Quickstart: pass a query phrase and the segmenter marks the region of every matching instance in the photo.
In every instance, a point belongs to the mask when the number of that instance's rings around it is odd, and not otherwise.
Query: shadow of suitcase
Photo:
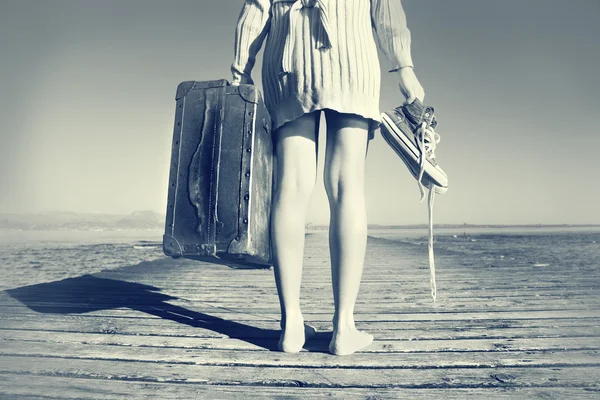
[[[177,88],[175,123],[172,149],[165,230],[163,238],[163,249],[165,254],[174,258],[180,257],[222,264],[240,268],[269,268],[272,264],[269,229],[273,167],[273,148],[270,125],[271,119],[265,107],[259,90],[253,85],[231,86],[225,79],[213,81],[184,81]]]

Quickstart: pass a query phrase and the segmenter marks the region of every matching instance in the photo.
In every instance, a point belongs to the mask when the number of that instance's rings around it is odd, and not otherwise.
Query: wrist
[[[400,81],[402,81],[408,77],[409,76],[414,76],[415,74],[414,70],[412,66],[408,66],[400,68],[396,71],[397,76]]]

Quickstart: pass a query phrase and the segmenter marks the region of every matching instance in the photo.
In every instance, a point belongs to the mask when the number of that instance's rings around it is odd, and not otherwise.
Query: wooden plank
[[[332,368],[328,367],[316,368],[303,368],[251,366],[251,367],[148,362],[118,360],[117,362],[98,359],[69,359],[46,357],[27,357],[5,356],[0,358],[0,372],[16,374],[21,373],[49,376],[122,380],[142,382],[187,383],[200,383],[218,385],[296,386],[311,387],[353,388],[359,387],[408,388],[470,388],[494,386],[499,387],[565,387],[598,388],[599,366],[576,367],[486,367],[456,367],[442,368],[435,366],[428,368]]]
[[[261,303],[276,304],[277,298],[275,287],[259,288],[205,287],[200,281],[194,292],[188,292],[173,285],[152,291],[145,289],[143,285],[132,282],[114,284],[115,288],[101,289],[89,287],[85,290],[74,290],[51,284],[44,288],[17,289],[10,293],[15,297],[0,295],[0,306],[19,304],[25,305],[51,302],[76,304],[93,302],[100,303],[139,299],[173,301],[180,299],[189,302],[232,303],[239,304],[245,301],[257,300]],[[467,290],[459,291],[452,287],[444,287],[444,297],[435,305],[440,307],[471,303],[475,305],[506,303],[522,301],[537,303],[550,300],[566,303],[587,304],[598,306],[597,287],[584,290],[566,290],[557,286],[538,290],[530,288],[516,291],[504,289],[491,293],[485,290]],[[402,290],[397,286],[387,287],[383,284],[377,289],[362,288],[357,302],[367,303],[373,307],[388,307],[392,305],[411,307],[412,300],[420,300],[427,305],[432,304],[431,300],[424,297],[426,285],[421,284],[409,290]],[[332,302],[331,288],[327,286],[320,288],[304,287],[302,292],[303,302],[307,304],[317,304],[323,301]],[[228,292],[235,290],[234,294]],[[121,288],[116,286],[126,286]]]
[[[366,329],[389,330],[425,330],[429,331],[444,330],[461,331],[491,329],[503,329],[514,328],[518,329],[557,328],[564,328],[569,327],[587,329],[600,328],[600,318],[571,316],[571,318],[503,319],[480,319],[472,320],[468,319],[458,320],[414,320],[400,322],[376,321],[360,321],[361,325]],[[144,329],[152,328],[159,329],[181,326],[186,327],[184,318],[180,321],[175,318],[159,318],[143,313],[130,318],[126,316],[107,319],[87,314],[38,314],[32,319],[30,314],[15,313],[15,314],[0,313],[0,330],[25,327],[29,329],[52,330],[84,330],[90,325],[94,326],[94,322],[105,322],[118,321]],[[267,319],[259,321],[253,321],[251,326],[263,329],[278,328],[279,319]],[[327,321],[326,326],[330,326],[331,321]],[[189,309],[190,314],[194,313]]]
[[[277,305],[277,297],[275,289],[263,292],[245,290],[238,292],[237,296],[221,296],[217,294],[226,290],[222,289],[206,289],[205,294],[198,294],[191,296],[166,290],[159,294],[143,291],[133,291],[126,292],[114,291],[110,293],[78,292],[67,292],[62,295],[42,295],[38,297],[16,298],[6,298],[0,301],[0,307],[26,306],[39,307],[49,303],[60,304],[67,304],[73,306],[89,304],[106,305],[113,305],[117,303],[130,303],[137,298],[152,302],[163,298],[163,301],[194,303],[238,305],[245,303],[252,305],[268,305],[272,307]],[[590,292],[568,293],[562,293],[557,289],[553,289],[553,294],[547,294],[530,291],[528,295],[518,295],[498,294],[494,297],[487,294],[458,294],[452,289],[448,289],[435,305],[437,309],[459,307],[476,308],[528,304],[531,308],[536,307],[555,308],[560,305],[565,306],[577,305],[584,308],[600,308],[600,302],[595,293]],[[424,295],[424,291],[410,293],[394,291],[390,292],[379,292],[375,295],[364,290],[359,296],[356,304],[367,305],[375,310],[380,310],[396,307],[404,308],[429,307],[433,305],[431,298],[427,299]],[[310,307],[324,302],[332,304],[331,289],[325,289],[316,294],[309,290],[304,290],[302,296],[303,304]]]
[[[126,320],[116,320],[91,319],[78,322],[51,322],[47,320],[35,321],[4,321],[0,334],[0,338],[6,337],[8,330],[39,331],[47,336],[62,332],[76,332],[98,334],[114,334],[144,336],[157,336],[207,338],[214,338],[232,336],[238,338],[278,338],[280,330],[277,322],[267,323],[262,322],[250,325],[239,324],[209,325],[199,323],[183,324],[176,322],[170,324],[165,320],[157,319],[155,324]],[[451,328],[439,328],[435,326],[415,327],[403,327],[400,323],[394,328],[393,323],[383,324],[373,323],[359,323],[358,327],[374,335],[377,340],[436,340],[524,338],[595,338],[600,336],[600,326],[560,327],[550,324],[540,327],[521,327],[513,328],[499,324],[495,328],[492,323],[476,327],[458,326]],[[317,325],[319,335],[325,335],[332,330],[332,325]]]
[[[191,384],[148,382],[61,377],[53,376],[2,374],[0,378],[0,396],[12,399],[40,398],[47,399],[79,399],[118,400],[138,398],[142,399],[177,400],[193,398],[219,400],[247,400],[251,391],[251,398],[268,400],[275,399],[336,399],[353,400],[378,399],[382,400],[403,398],[417,400],[431,400],[440,399],[451,400],[478,399],[485,398],[490,400],[519,398],[520,399],[538,398],[545,399],[598,399],[599,392],[592,388],[553,387],[549,388],[539,387],[532,388],[516,387],[456,388],[451,389],[419,388],[414,389],[408,388],[316,388],[292,386],[283,386],[273,387],[265,386],[229,385]]]
[[[222,278],[230,274],[236,274],[240,272],[223,270],[220,275],[210,278],[198,272],[193,274],[184,274],[172,267],[166,267],[170,272],[162,278],[145,272],[149,275],[131,274],[121,272],[112,274],[104,273],[97,274],[92,277],[87,276],[10,289],[7,294],[29,294],[35,291],[44,292],[53,296],[61,295],[61,290],[68,289],[68,293],[85,293],[90,289],[98,288],[103,285],[113,291],[150,290],[172,288],[180,293],[205,295],[221,288],[234,288],[239,291],[223,292],[222,295],[236,297],[245,291],[257,290],[259,295],[273,293],[275,286],[272,273],[255,280],[246,275],[234,275],[235,282],[228,282]],[[572,290],[589,293],[600,286],[597,282],[598,274],[583,276],[579,278],[567,275],[559,276],[552,274],[551,279],[546,279],[535,272],[530,271],[523,274],[523,280],[511,275],[511,280],[505,280],[504,275],[496,277],[474,273],[470,273],[470,279],[459,279],[455,276],[447,281],[441,273],[437,280],[441,288],[447,288],[456,293],[497,296],[514,293],[520,293],[526,295],[536,292],[542,293],[554,290],[559,291],[568,291]],[[361,283],[361,289],[365,292],[374,294],[399,293],[416,294],[426,283],[424,273],[409,280],[392,281],[384,275],[380,277],[366,277]],[[324,276],[305,277],[303,279],[303,287],[308,291],[318,291],[330,289],[330,280]],[[326,275],[329,271],[320,271],[320,275]],[[102,294],[96,290],[95,294]]]
[[[416,321],[435,321],[514,320],[529,319],[542,320],[547,319],[600,318],[600,309],[499,309],[454,310],[433,312],[433,306],[427,309],[415,310],[390,310],[386,312],[375,313],[367,311],[356,310],[357,321],[395,321],[399,322]],[[56,309],[54,313],[83,313],[87,316],[102,318],[114,318],[118,317],[137,318],[147,318],[150,314],[157,318],[162,318],[168,313],[179,313],[184,316],[192,316],[204,313],[203,318],[212,319],[226,319],[234,321],[259,321],[264,320],[279,321],[279,310],[265,309],[259,309],[246,307],[246,313],[242,307],[238,310],[199,305],[198,309],[180,307],[166,303],[160,303],[152,305],[135,305],[136,309],[125,308],[107,309],[92,306],[84,308],[72,308],[66,305],[64,309],[60,308]],[[331,321],[331,313],[314,312],[306,309],[303,313],[307,321]],[[3,312],[11,314],[25,314],[37,316],[38,312],[22,307],[3,307]]]
[[[274,399],[342,399],[353,400],[378,399],[382,400],[404,398],[418,400],[433,400],[437,399],[460,400],[471,398],[501,399],[528,398],[557,399],[596,399],[599,393],[592,388],[563,388],[559,387],[545,388],[523,388],[503,387],[438,389],[432,388],[419,389],[401,388],[388,389],[384,388],[321,388],[251,386],[241,385],[220,386],[207,384],[180,384],[176,383],[138,382],[96,379],[55,377],[6,374],[0,380],[0,396],[4,395],[11,399],[39,398],[48,399],[80,399],[121,400],[125,398],[135,398],[169,400],[189,399],[194,398],[220,400],[248,400],[248,392],[252,392],[252,398],[269,400]]]
[[[399,309],[412,311],[427,310],[456,310],[460,309],[475,310],[495,308],[500,310],[508,308],[517,309],[600,309],[600,299],[594,294],[579,293],[546,295],[533,293],[527,296],[515,296],[479,297],[475,294],[466,296],[455,296],[453,290],[446,290],[434,305],[424,289],[419,293],[411,294],[398,292],[390,293],[379,293],[376,297],[365,291],[358,296],[357,307],[368,307],[372,313]],[[149,305],[167,302],[177,305],[197,305],[231,307],[243,307],[272,311],[278,307],[276,292],[274,289],[268,293],[256,293],[256,291],[242,291],[239,297],[220,297],[216,294],[224,289],[210,291],[204,296],[193,296],[187,297],[167,291],[157,294],[149,292],[112,292],[111,295],[90,293],[69,293],[64,296],[41,296],[37,298],[17,299],[7,298],[0,302],[1,309],[16,309],[26,307],[42,311],[52,311],[48,306],[78,308],[82,312],[90,308],[110,308],[126,306],[140,308],[147,307],[144,303]],[[331,306],[332,302],[330,290],[325,290],[317,295],[305,290],[302,297],[304,308],[314,308],[320,305]]]
[[[440,264],[436,257],[436,265],[440,266],[438,278],[442,282],[453,282],[475,287],[478,285],[489,286],[499,285],[505,287],[513,286],[517,288],[522,286],[513,283],[525,283],[544,286],[552,284],[573,288],[574,283],[585,283],[586,287],[598,285],[590,278],[597,277],[600,273],[591,267],[586,270],[570,270],[566,265],[557,265],[555,270],[535,268],[525,265],[516,266],[508,271],[504,268],[495,268],[479,263],[463,269],[457,269],[454,259],[446,265]],[[173,279],[176,286],[191,287],[197,282],[203,282],[208,285],[223,285],[223,275],[229,275],[236,280],[230,283],[237,287],[245,287],[249,285],[259,285],[272,284],[274,280],[272,269],[264,270],[232,270],[223,266],[212,268],[200,265],[182,267],[172,260],[157,260],[148,263],[95,273],[93,276],[109,279],[139,280],[141,273],[146,273],[142,278],[145,283],[150,281],[168,283]],[[401,266],[387,266],[374,264],[366,259],[363,284],[367,285],[379,282],[402,285],[422,282],[422,277],[427,275],[427,266],[426,261],[417,267],[412,267],[403,262]],[[329,265],[313,265],[305,263],[303,270],[303,281],[309,284],[320,285],[330,281],[330,277],[326,276],[330,269]],[[399,268],[403,271],[402,277],[397,277]],[[492,278],[489,282],[480,280],[482,278]],[[510,274],[511,280],[505,280],[507,274]],[[563,280],[564,276],[570,279]]]
[[[414,311],[435,309],[440,310],[449,310],[464,308],[472,310],[494,308],[504,308],[510,306],[521,309],[547,309],[600,308],[600,303],[596,300],[586,300],[585,296],[557,296],[551,299],[540,296],[533,296],[529,298],[507,298],[485,299],[456,298],[452,299],[443,297],[433,304],[431,298],[427,299],[424,294],[418,294],[413,297],[406,295],[383,299],[371,298],[365,294],[357,301],[357,305],[369,307],[374,313],[379,311],[403,309]],[[144,307],[144,304],[133,302],[131,297],[120,296],[120,293],[115,293],[113,298],[108,297],[88,299],[82,297],[69,299],[52,299],[21,302],[13,301],[0,304],[2,308],[17,308],[28,307],[34,310],[44,312],[53,312],[48,307],[80,308],[83,313],[89,307],[102,308],[129,307],[135,308]],[[197,304],[209,306],[240,307],[245,303],[247,308],[265,309],[271,311],[277,307],[276,298],[269,295],[262,297],[253,297],[249,295],[246,299],[226,298],[222,299],[204,298],[189,299],[184,297],[177,298],[173,296],[168,302],[177,305]],[[314,308],[324,303],[328,306],[333,303],[330,297],[319,298],[308,294],[304,294],[311,299],[303,300],[303,308]],[[160,303],[158,299],[146,294],[139,297],[149,305]]]
[[[229,338],[225,336],[215,337],[194,337],[168,336],[156,334],[150,335],[129,335],[100,333],[46,332],[19,330],[4,330],[0,336],[0,344],[4,347],[0,351],[10,351],[14,342],[67,343],[95,345],[127,346],[210,349],[220,349],[263,350],[265,344],[278,340],[279,334],[262,337],[262,343],[257,344],[238,338]],[[364,351],[369,352],[430,352],[491,351],[578,350],[600,350],[600,336],[587,337],[516,338],[511,336],[506,338],[450,339],[422,340],[392,340],[380,339],[375,333],[376,341]],[[332,335],[324,333],[309,341],[309,347],[321,346],[325,348]]]
[[[142,285],[131,283],[118,285],[130,286],[129,290],[113,288],[106,292],[89,287],[87,291],[74,291],[58,286],[36,289],[14,290],[14,298],[0,292],[0,307],[18,304],[32,304],[48,302],[67,303],[75,304],[89,302],[91,296],[97,304],[112,299],[112,303],[128,299],[132,300],[138,298],[150,300],[154,299],[195,301],[210,302],[238,303],[255,299],[263,303],[276,304],[277,296],[274,286],[262,289],[257,288],[207,287],[200,281],[194,293],[173,286],[163,287],[161,291],[151,291],[144,289]],[[539,289],[532,288],[515,290],[511,289],[499,289],[495,291],[481,290],[458,290],[454,287],[440,286],[445,291],[436,306],[471,303],[475,304],[526,301],[538,302],[551,300],[560,302],[568,300],[582,304],[593,304],[598,307],[597,288],[570,290],[558,287]],[[412,307],[411,300],[422,300],[428,305],[433,303],[425,297],[427,285],[421,283],[417,287],[404,290],[397,286],[393,286],[389,289],[382,283],[379,288],[368,288],[361,286],[358,303],[367,303],[374,307],[388,307],[395,304],[401,307]],[[311,288],[303,284],[302,297],[305,304],[317,304],[323,301],[331,302],[331,287]],[[235,294],[227,293],[235,290]]]
[[[600,366],[600,358],[598,350],[580,350],[560,351],[544,349],[540,351],[452,351],[437,350],[426,352],[404,352],[400,344],[389,350],[376,346],[372,349],[355,354],[351,357],[333,357],[327,353],[327,342],[315,343],[315,350],[304,353],[300,356],[262,350],[253,351],[225,350],[218,350],[203,348],[134,347],[120,345],[41,342],[4,341],[0,353],[0,358],[11,357],[48,357],[65,359],[65,363],[70,363],[72,359],[103,360],[113,362],[132,361],[171,364],[189,364],[213,366],[264,367],[293,367],[328,368],[343,367],[359,369],[398,368],[440,368],[523,367],[534,368]],[[375,357],[371,354],[374,350],[381,352]]]
[[[34,327],[19,325],[16,329],[22,332],[32,332],[39,331],[41,335],[54,335],[64,333],[115,334],[126,336],[132,336],[151,337],[155,336],[174,337],[184,337],[205,339],[230,337],[254,343],[255,339],[272,340],[279,338],[278,324],[273,324],[271,329],[249,327],[231,328],[216,326],[210,328],[198,326],[178,326],[162,328],[158,325],[141,328],[137,325],[112,321],[98,321],[82,329],[72,326],[44,327],[44,323],[37,323],[42,326],[41,330]],[[427,330],[415,329],[407,330],[403,329],[393,330],[379,329],[359,323],[358,327],[374,335],[377,341],[417,341],[440,340],[478,340],[527,339],[580,338],[594,340],[600,336],[597,328],[587,330],[581,329],[563,330],[551,327],[532,329],[486,329],[466,330],[459,328],[452,330]],[[331,326],[325,329],[319,325],[318,336],[325,337],[331,334]],[[8,335],[5,333],[11,329],[0,330],[0,339]]]
[[[436,257],[436,263],[439,267],[438,276],[440,282],[452,282],[476,285],[496,285],[521,287],[521,283],[528,282],[533,285],[552,283],[569,286],[576,282],[586,283],[594,287],[598,282],[592,279],[600,274],[591,264],[586,268],[571,268],[567,265],[557,264],[550,267],[535,267],[531,264],[508,263],[504,261],[504,265],[491,267],[489,261],[476,261],[472,265],[461,266],[455,257],[447,259]],[[231,284],[239,288],[249,284],[273,283],[273,271],[268,269],[254,270],[233,270],[226,267],[192,262],[182,262],[165,258],[158,260],[98,273],[94,275],[110,279],[121,279],[128,277],[138,280],[141,274],[145,273],[144,281],[167,282],[173,279],[176,286],[190,286],[199,280],[208,284],[222,284],[223,275],[230,275],[236,279]],[[427,276],[426,252],[418,263],[405,257],[402,252],[393,253],[388,249],[382,249],[391,260],[403,260],[395,265],[378,263],[367,256],[363,283],[367,285],[378,282],[384,282],[402,285],[406,283],[422,282],[422,278]],[[306,283],[319,284],[330,281],[328,261],[322,264],[314,264],[306,257],[303,279]],[[389,278],[396,276],[400,268],[403,272],[402,278]],[[483,277],[491,278],[491,282],[483,281]],[[511,277],[510,281],[504,279],[508,273]],[[494,259],[493,263],[503,262]]]
[[[447,294],[446,299],[451,300],[469,299],[474,300],[516,299],[553,298],[560,299],[564,297],[575,298],[590,296],[591,301],[596,298],[595,294],[598,287],[587,287],[578,286],[568,287],[552,285],[530,288],[497,288],[493,287],[483,288],[460,287],[453,285],[446,288]],[[0,304],[13,304],[13,298],[19,299],[25,302],[47,299],[58,301],[68,300],[72,297],[80,299],[93,294],[102,298],[111,293],[115,293],[122,297],[126,294],[130,296],[147,292],[142,286],[140,291],[135,286],[139,284],[130,280],[127,284],[115,283],[110,292],[100,291],[91,288],[71,289],[62,292],[59,280],[56,284],[48,283],[46,287],[27,287],[15,289],[8,292],[0,293]],[[205,282],[199,282],[194,291],[177,286],[173,281],[167,286],[162,286],[161,292],[175,298],[184,298],[190,301],[200,300],[211,301],[238,301],[242,299],[247,299],[249,294],[253,297],[276,296],[275,285],[269,285],[239,288],[235,291],[222,290],[231,286],[206,285]],[[361,285],[362,295],[383,301],[396,301],[403,298],[422,294],[421,284],[403,287],[382,282],[378,285]],[[303,293],[314,295],[320,298],[331,298],[331,289],[329,285],[315,286],[303,285]],[[131,290],[116,287],[119,285],[130,286]],[[155,293],[160,293],[158,288]]]
[[[234,303],[214,303],[179,301],[172,301],[168,303],[154,303],[138,304],[131,302],[101,303],[65,303],[45,302],[31,303],[28,307],[18,304],[1,306],[3,313],[14,314],[31,314],[44,313],[67,314],[77,313],[111,317],[119,315],[124,316],[131,316],[139,312],[154,314],[157,309],[164,309],[197,310],[223,317],[224,312],[230,312],[233,318],[239,319],[241,314],[250,315],[263,315],[267,318],[278,319],[279,307],[274,303],[266,305],[259,301],[247,301]],[[356,315],[368,315],[367,319],[374,315],[379,315],[386,320],[387,316],[399,313],[412,315],[416,314],[435,313],[436,315],[453,313],[470,315],[476,313],[497,313],[499,316],[517,312],[556,312],[565,311],[578,317],[595,317],[600,311],[600,302],[578,301],[561,302],[555,301],[550,303],[546,301],[506,302],[497,301],[492,303],[470,304],[442,304],[443,299],[438,303],[433,305],[426,300],[394,305],[373,305],[369,303],[361,302],[356,304]],[[329,315],[324,319],[330,319],[334,304],[327,302],[323,302],[319,304],[302,304],[304,315],[317,315],[316,320],[322,320],[325,314]]]
[[[530,265],[514,265],[510,268],[496,267],[480,262],[461,268],[457,264],[457,258],[450,259],[445,263],[436,258],[436,265],[441,266],[439,277],[441,281],[471,284],[482,283],[480,277],[489,277],[497,284],[510,285],[515,281],[529,282],[534,285],[540,283],[554,283],[562,285],[569,285],[577,281],[584,282],[586,277],[593,277],[600,273],[591,265],[585,269],[575,269],[563,264],[558,264],[553,268],[537,268]],[[242,277],[246,279],[234,283],[238,285],[251,284],[259,284],[273,281],[273,270],[247,271],[232,271],[224,267],[209,269],[202,266],[176,267],[165,260],[161,267],[161,272],[152,267],[153,272],[145,278],[160,281],[166,281],[171,273],[176,270],[175,280],[190,285],[199,280],[205,281],[209,284],[220,284],[219,276],[229,272],[234,277]],[[427,260],[425,256],[418,265],[411,265],[410,261],[402,261],[396,265],[378,265],[367,258],[365,262],[364,283],[380,281],[398,284],[420,282],[423,275],[427,275],[428,269]],[[303,279],[310,284],[317,284],[330,281],[330,277],[326,276],[330,269],[329,264],[316,265],[312,264],[304,259]],[[108,278],[129,276],[135,278],[142,270],[136,267],[124,267],[126,268],[102,272],[103,277]],[[390,254],[390,258],[403,259],[403,254]],[[567,275],[573,280],[560,280]],[[512,279],[503,280],[508,273]],[[398,275],[398,270],[402,270],[402,275]],[[595,284],[588,281],[589,286]],[[484,286],[490,284],[485,281]],[[193,281],[185,279],[190,277]]]
[[[111,279],[109,290],[116,293],[134,295],[140,293],[153,291],[157,293],[168,291],[168,295],[194,300],[200,299],[215,300],[219,298],[236,300],[250,295],[258,297],[265,295],[276,295],[274,282],[265,282],[261,284],[238,286],[224,283],[216,284],[197,278],[195,285],[189,285],[189,281],[181,284],[171,281],[149,283],[139,277],[134,280],[128,277],[117,277],[121,279]],[[541,282],[534,285],[525,284],[510,286],[499,286],[457,283],[443,283],[438,281],[441,287],[446,288],[449,299],[458,299],[474,297],[482,297],[487,299],[512,298],[552,297],[594,295],[599,286],[590,284],[589,281],[567,285]],[[58,281],[12,289],[4,292],[0,292],[0,302],[11,302],[11,298],[41,299],[45,296],[55,300],[67,299],[71,293],[78,298],[92,294],[102,297],[110,293],[93,287],[94,281],[88,278],[82,278],[81,287],[71,287],[71,282]],[[383,300],[420,294],[424,285],[422,280],[408,284],[404,282],[398,284],[381,280],[361,283],[361,291],[373,298],[378,298]],[[303,292],[312,293],[321,297],[331,297],[331,287],[329,282],[309,283],[303,281]],[[235,288],[237,291],[223,291],[222,288]],[[76,277],[73,284],[79,284]]]
[[[483,259],[453,255],[452,257],[436,257],[436,264],[443,268],[440,272],[444,274],[444,279],[473,278],[474,274],[484,274],[499,276],[507,272],[534,280],[531,276],[527,277],[524,273],[534,271],[541,276],[552,277],[553,273],[564,275],[570,272],[574,278],[580,278],[589,273],[594,274],[599,273],[593,267],[593,261],[586,265],[572,266],[568,262],[551,263],[542,267],[531,263],[518,260],[496,259]],[[134,274],[143,269],[151,272],[159,278],[165,277],[169,272],[168,266],[175,269],[184,274],[189,273],[208,278],[213,278],[225,271],[231,271],[236,275],[251,277],[272,276],[273,269],[240,270],[233,270],[225,266],[202,263],[173,260],[164,258],[101,272],[105,275],[128,273]],[[366,256],[365,261],[367,268],[364,272],[367,278],[374,276],[383,276],[387,272],[395,272],[398,277],[398,270],[407,271],[426,272],[428,267],[427,252],[422,255],[410,257],[403,252],[388,247],[379,249],[389,260],[377,260],[373,256],[376,252],[372,251]],[[311,278],[330,268],[330,259],[316,260],[305,255],[303,272],[306,277]],[[412,280],[417,277],[403,274],[402,280]],[[329,250],[309,249],[310,253]],[[455,272],[459,275],[453,276],[449,271]]]
[[[399,340],[377,340],[365,351],[372,352],[397,352],[468,351],[507,351],[556,350],[595,350],[600,349],[600,337],[561,337],[557,338],[513,338],[495,339],[489,338],[479,339]],[[133,346],[226,349],[244,349],[255,350],[264,348],[241,339],[231,339],[227,337],[202,338],[194,337],[176,337],[159,335],[145,336],[139,335],[72,333],[52,333],[33,331],[13,330],[15,331],[4,331],[0,341],[5,344],[5,350],[11,348],[11,342],[47,342]],[[320,334],[310,342],[329,342],[330,334]],[[266,338],[261,338],[265,341],[276,340],[277,336]]]

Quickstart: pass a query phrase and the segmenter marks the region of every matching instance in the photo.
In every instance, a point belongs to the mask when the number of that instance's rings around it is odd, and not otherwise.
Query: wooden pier
[[[364,351],[340,358],[327,353],[333,311],[326,232],[307,235],[302,297],[305,320],[320,331],[299,355],[275,351],[279,334],[278,303],[272,270],[239,270],[187,260],[164,259],[95,274],[0,292],[0,398],[14,399],[271,399],[315,398],[344,399],[463,399],[467,398],[600,399],[600,266],[590,269],[556,265],[539,266],[510,263],[463,262],[453,253],[436,252],[438,299],[434,305],[429,294],[426,248],[397,245],[384,239],[369,239],[365,272],[356,309],[357,327],[373,334],[377,340]]]

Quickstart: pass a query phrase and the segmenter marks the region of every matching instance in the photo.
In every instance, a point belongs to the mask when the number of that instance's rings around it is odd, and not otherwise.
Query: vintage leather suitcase
[[[259,90],[253,85],[231,86],[225,79],[213,81],[184,81],[177,88],[175,123],[172,149],[165,230],[163,248],[165,254],[175,258],[181,257],[245,268],[268,268],[272,263],[269,230],[273,166],[273,147],[270,129],[271,119],[265,107]]]

